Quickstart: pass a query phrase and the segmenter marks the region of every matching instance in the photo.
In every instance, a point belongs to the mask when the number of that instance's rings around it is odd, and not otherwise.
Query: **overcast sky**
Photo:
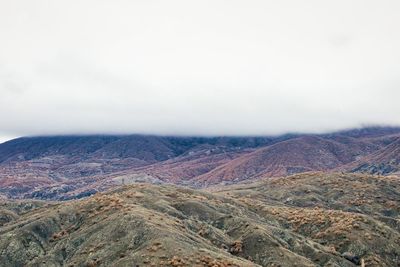
[[[400,1],[371,0],[259,1],[217,1],[90,0],[84,1],[0,0],[0,140],[23,135],[82,133],[141,133],[207,135],[275,134],[290,131],[320,132],[359,126],[365,124],[400,124]]]

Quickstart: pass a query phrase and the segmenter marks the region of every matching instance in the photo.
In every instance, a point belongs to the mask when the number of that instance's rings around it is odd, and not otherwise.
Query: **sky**
[[[178,135],[264,135],[288,132],[324,132],[370,124],[400,125],[400,15],[400,0],[335,0],[228,1],[96,0],[62,1],[0,0],[0,142],[17,136],[59,134],[138,133]]]

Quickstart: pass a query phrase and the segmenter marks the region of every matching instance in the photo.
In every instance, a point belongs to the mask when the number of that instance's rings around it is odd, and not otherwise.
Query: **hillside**
[[[87,196],[123,183],[128,184],[136,182],[170,183],[198,188],[218,184],[234,184],[243,180],[265,177],[276,177],[311,171],[336,171],[378,173],[387,175],[400,173],[396,159],[400,128],[374,127],[320,135],[289,134],[278,136],[268,137],[181,137],[138,135],[109,136],[103,135],[81,136],[57,136],[20,138],[0,144],[0,196],[11,198],[32,198],[62,200]]]
[[[360,172],[374,174],[379,174],[383,175],[387,174],[400,173],[400,138],[397,138],[396,140],[383,148],[372,154],[345,167],[349,170],[353,172]]]
[[[60,203],[32,204],[28,201],[6,201],[1,205],[3,212],[0,219],[7,213],[15,215],[0,227],[0,261],[7,266],[281,266],[357,266],[363,260],[367,266],[396,266],[400,257],[399,210],[400,183],[398,178],[358,175],[346,175],[313,173],[237,185],[230,187],[215,188],[211,191],[194,190],[168,185],[138,184],[116,188],[106,193],[100,193],[88,198]]]
[[[292,136],[288,135],[273,137],[178,137],[141,135],[91,135],[75,136],[57,136],[27,137],[19,138],[0,144],[0,163],[14,162],[32,160],[38,160],[42,158],[49,158],[57,156],[62,158],[70,163],[91,159],[119,159],[132,158],[149,163],[165,160],[182,154],[199,145],[206,145],[232,147],[247,148],[263,146],[272,143],[291,138]]]
[[[229,162],[235,158],[239,157],[240,155],[247,154],[252,149],[240,149],[206,145],[197,147],[189,152],[172,159],[162,162],[135,169],[131,172],[127,170],[127,177],[131,173],[144,173],[168,182],[184,184],[185,183],[191,184],[192,179],[198,176],[209,172],[217,167]]]
[[[201,162],[192,162],[193,154],[205,147],[209,150],[216,151],[214,154],[250,149],[289,138],[292,136],[266,137],[167,137],[138,135],[116,136],[56,136],[19,138],[0,144],[0,194],[15,198],[49,195],[57,199],[63,198],[63,194],[79,188],[85,195],[93,193],[92,186],[99,190],[103,186],[91,183],[107,176],[115,177],[121,175],[123,170],[140,169],[145,166],[149,166],[166,161],[173,163],[169,159],[182,163],[181,167],[177,166],[176,170],[187,168],[183,165],[190,166],[193,170],[192,175],[203,172],[204,168],[212,168],[217,165],[205,160]],[[175,172],[169,179],[180,180],[180,172]],[[156,171],[153,177],[149,177],[148,181],[157,180],[156,173],[161,171]],[[186,164],[182,158],[190,160]],[[143,178],[143,172],[138,175]]]
[[[353,161],[358,157],[365,155],[377,150],[379,146],[352,138],[342,137],[339,142],[315,136],[304,136],[285,141],[263,148],[258,149],[251,153],[246,154],[231,161],[207,173],[196,178],[196,181],[200,183],[214,184],[220,182],[233,180],[236,181],[263,176],[275,177],[310,171],[321,171],[333,169]]]

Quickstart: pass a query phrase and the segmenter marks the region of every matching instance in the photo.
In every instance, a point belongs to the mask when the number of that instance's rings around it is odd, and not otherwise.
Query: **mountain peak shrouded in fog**
[[[296,1],[219,1],[88,1],[70,2],[40,1],[3,1],[0,5],[0,28],[3,40],[0,45],[0,136],[14,136],[52,134],[129,133],[195,135],[261,135],[288,132],[325,132],[368,124],[384,124],[395,125],[400,123],[399,87],[400,53],[400,34],[398,30],[400,5],[399,1],[310,1],[303,3]]]

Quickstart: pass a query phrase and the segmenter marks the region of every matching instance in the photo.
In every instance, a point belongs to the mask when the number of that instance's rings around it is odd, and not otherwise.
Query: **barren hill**
[[[103,135],[83,136],[58,136],[19,138],[0,145],[0,195],[12,198],[34,198],[60,200],[87,196],[122,183],[128,184],[139,181],[158,183],[171,183],[193,187],[203,187],[221,183],[226,184],[233,184],[243,180],[266,176],[273,177],[311,171],[352,171],[387,174],[398,174],[399,170],[396,158],[400,128],[373,127],[320,135],[289,134],[280,136],[264,137],[181,137],[138,135],[110,136]]]
[[[329,170],[353,161],[358,157],[368,154],[375,150],[379,147],[370,143],[351,138],[343,137],[339,140],[342,142],[322,138],[317,136],[304,136],[277,143],[267,147],[261,148],[237,158],[207,173],[196,178],[197,182],[213,184],[223,181],[238,180],[245,180],[251,178],[263,176],[270,176],[270,177],[287,175],[302,172],[321,170]]]
[[[346,174],[348,175],[313,173],[237,185],[232,187],[214,188],[213,192],[194,190],[168,185],[138,184],[116,188],[106,193],[100,193],[88,198],[59,203],[31,203],[27,201],[4,201],[1,205],[0,221],[4,222],[0,229],[0,262],[5,266],[205,266],[358,266],[363,259],[366,266],[396,266],[400,257],[399,208],[400,183],[398,178]]]
[[[379,174],[383,175],[387,174],[398,173],[400,172],[400,137],[393,142],[372,154],[357,161],[352,163],[346,168],[351,171],[356,172],[361,172],[373,174]]]

